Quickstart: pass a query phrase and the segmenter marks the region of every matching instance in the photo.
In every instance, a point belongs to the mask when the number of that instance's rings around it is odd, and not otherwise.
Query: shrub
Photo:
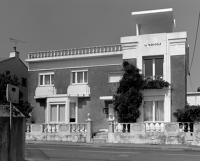
[[[200,120],[200,106],[192,105],[186,105],[184,109],[177,109],[177,110],[174,114],[174,115],[177,119],[178,122],[199,122]]]

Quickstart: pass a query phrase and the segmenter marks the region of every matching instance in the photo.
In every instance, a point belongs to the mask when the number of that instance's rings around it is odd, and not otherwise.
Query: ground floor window
[[[151,100],[153,101],[144,101],[143,112],[144,110],[144,121],[164,121],[164,101],[162,100],[155,100],[157,101]]]
[[[65,122],[65,104],[50,104],[50,122]]]
[[[70,102],[70,108],[69,113],[70,111],[70,116],[69,121],[72,122],[76,122],[76,102]]]

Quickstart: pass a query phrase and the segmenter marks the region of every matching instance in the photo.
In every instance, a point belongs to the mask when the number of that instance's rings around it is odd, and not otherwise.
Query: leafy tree
[[[9,71],[7,71],[3,73],[0,73],[0,105],[9,105],[8,101],[7,103],[6,94],[6,90],[7,84],[11,84],[17,86],[21,85],[20,84],[18,77],[15,75],[11,75]],[[29,117],[29,115],[32,110],[32,109],[31,105],[27,102],[23,102],[23,100],[21,99],[23,95],[21,91],[19,91],[19,104],[13,104],[19,111],[25,115],[25,117]],[[16,113],[18,112],[14,110],[15,114]]]
[[[119,83],[119,86],[115,95],[114,96],[113,105],[114,103],[114,108],[117,113],[119,122],[136,122],[137,118],[141,115],[140,114],[139,108],[142,102],[143,97],[141,91],[142,90],[144,85],[144,81],[142,76],[139,72],[139,69],[137,68],[133,65],[126,61],[124,61],[123,64],[123,69],[124,73],[122,78]]]
[[[200,106],[192,105],[186,105],[184,109],[178,109],[176,110],[178,111],[174,112],[174,116],[176,117],[178,122],[199,122],[200,120]]]

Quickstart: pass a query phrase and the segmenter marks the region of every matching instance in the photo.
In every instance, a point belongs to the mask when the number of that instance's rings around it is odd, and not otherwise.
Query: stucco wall
[[[185,56],[183,55],[179,55],[175,56],[171,56],[171,84],[172,88],[171,101],[172,99],[171,105],[172,121],[176,121],[176,119],[173,115],[174,112],[178,109],[184,108],[186,101],[186,77]]]
[[[107,128],[107,120],[106,116],[103,112],[104,105],[105,107],[104,101],[99,99],[100,96],[109,96],[113,95],[112,90],[112,84],[108,82],[108,77],[109,73],[113,72],[122,71],[122,66],[120,65],[111,65],[109,66],[100,66],[84,68],[84,69],[88,69],[88,84],[90,87],[91,96],[89,97],[83,98],[79,98],[78,101],[78,122],[84,122],[87,118],[87,114],[90,113],[91,118],[93,121],[93,127],[95,127],[94,131],[95,130],[102,128]],[[34,98],[35,92],[35,90],[38,85],[38,74],[41,72],[46,72],[44,71],[29,71],[29,77],[30,81],[29,86],[29,100],[31,104],[34,108],[32,113],[34,120],[36,123],[40,123],[44,122],[45,116],[45,103],[44,105],[45,99],[37,99],[37,102]],[[75,70],[73,69],[75,68],[71,69],[67,68],[69,69],[64,69],[50,70],[55,72],[55,86],[57,90],[57,94],[66,94],[68,85],[70,85],[70,78],[71,70]]]
[[[53,59],[48,61],[42,62],[44,61],[36,62],[29,62],[29,70],[38,70],[44,69],[42,70],[49,69],[57,69],[82,67],[100,66],[104,66],[110,64],[115,64],[113,65],[120,64],[121,64],[122,60],[122,56],[121,54],[118,54],[114,55],[103,56],[93,57],[89,57],[75,58],[67,59],[55,60]]]

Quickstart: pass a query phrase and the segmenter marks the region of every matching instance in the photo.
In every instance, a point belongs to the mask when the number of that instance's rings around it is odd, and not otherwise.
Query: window
[[[27,79],[23,77],[21,79],[21,83],[23,87],[27,87]]]
[[[143,60],[143,73],[146,78],[152,78],[154,79],[158,77],[160,78],[161,77],[162,79],[163,75],[163,57],[159,56],[161,57],[144,57]]]
[[[72,84],[83,84],[88,83],[88,71],[82,70],[80,71],[72,71]]]
[[[54,73],[43,73],[39,74],[39,84],[40,86],[44,86],[53,85],[54,83]]]
[[[74,102],[70,102],[70,122],[76,122],[76,103]]]
[[[108,82],[111,83],[115,83],[120,81],[122,77],[122,73],[109,73],[108,78]]]
[[[51,104],[50,107],[50,122],[65,122],[65,104]]]
[[[164,121],[164,101],[162,100],[158,100],[160,101],[144,101],[144,107],[143,105],[144,111],[144,121]]]

